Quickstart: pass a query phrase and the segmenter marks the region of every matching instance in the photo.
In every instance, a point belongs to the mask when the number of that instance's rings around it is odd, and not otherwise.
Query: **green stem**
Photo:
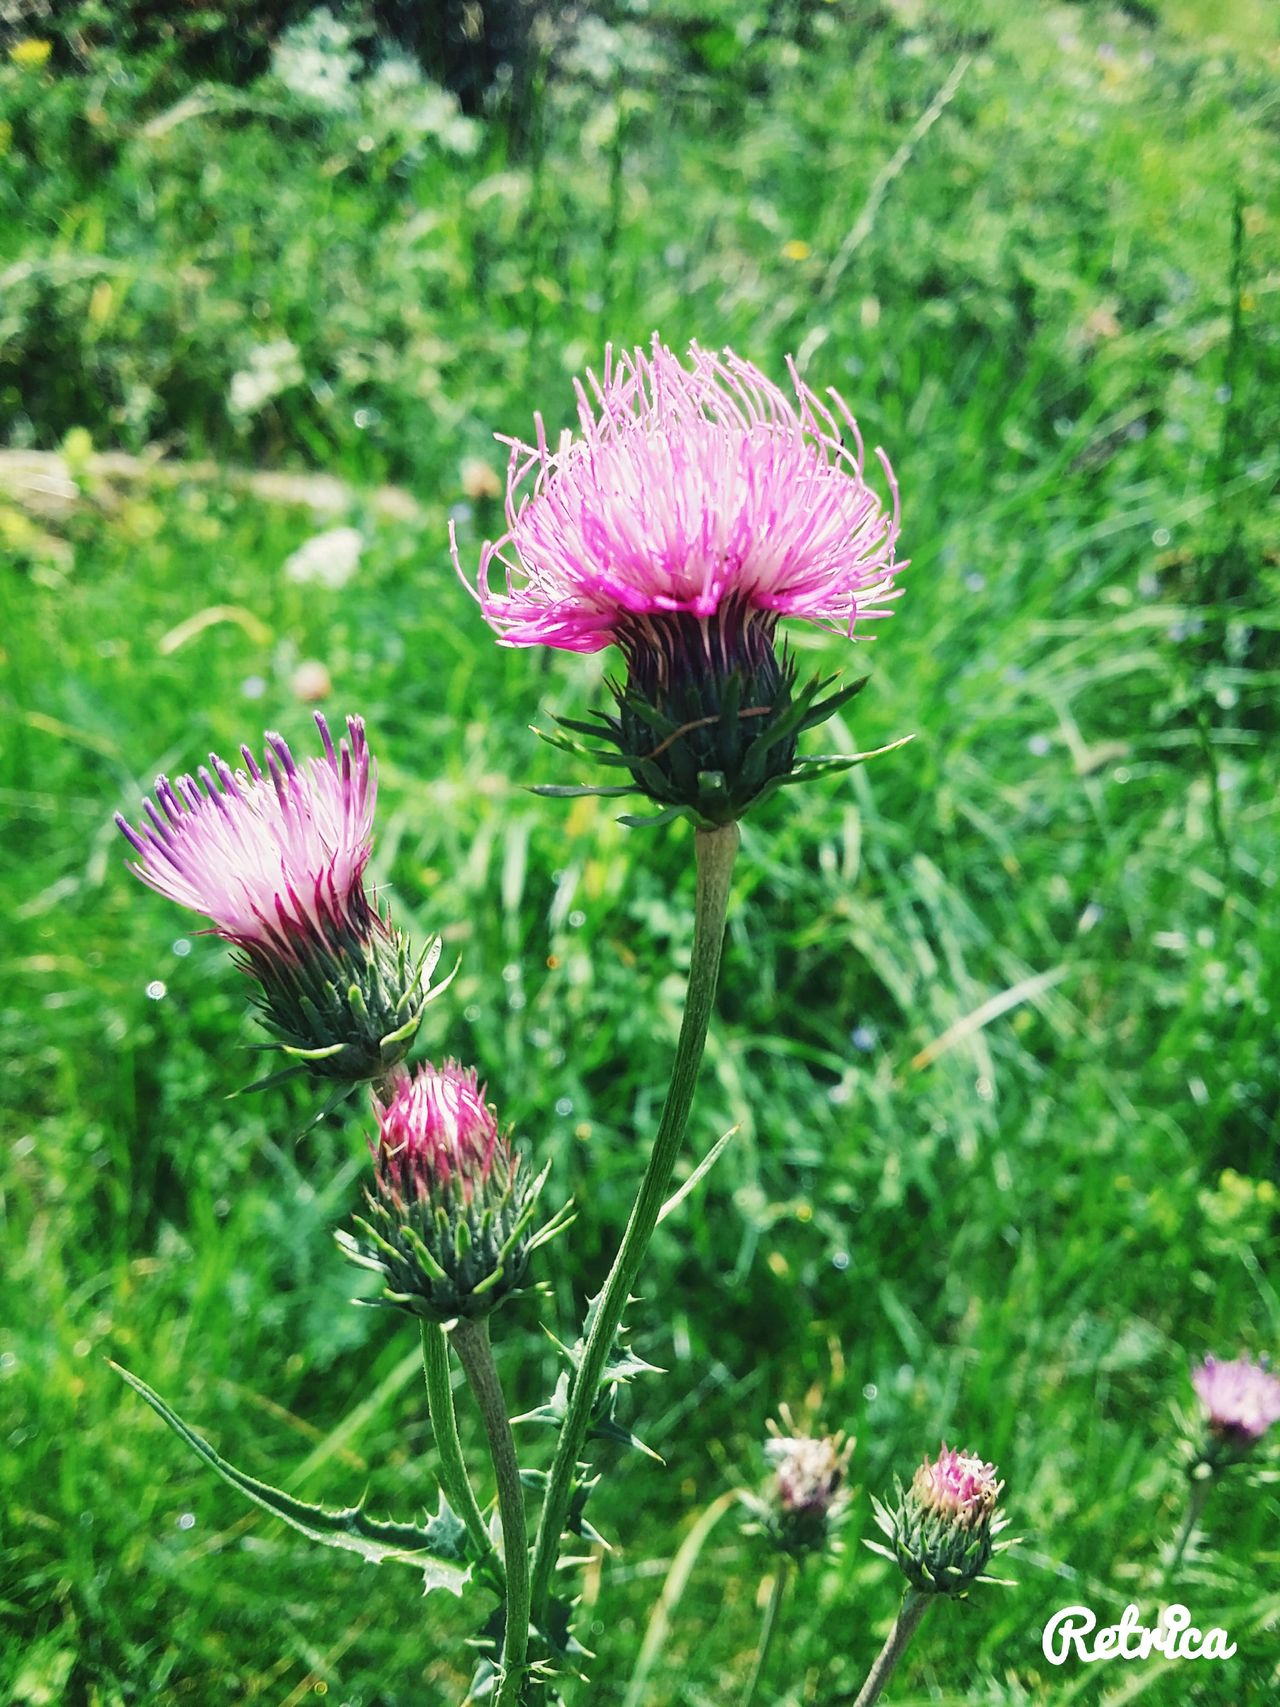
[[[905,1592],[895,1623],[855,1702],[853,1707],[871,1707],[879,1698],[929,1605],[930,1598],[908,1587]]]
[[[1187,1544],[1196,1525],[1203,1512],[1213,1481],[1211,1474],[1193,1481],[1184,1520],[1161,1579],[1161,1595],[1167,1590],[1174,1575],[1180,1566]]]
[[[613,1266],[588,1315],[585,1347],[571,1381],[565,1414],[543,1504],[534,1554],[533,1603],[535,1620],[544,1629],[550,1589],[582,1451],[590,1431],[603,1371],[614,1345],[618,1327],[667,1193],[693,1098],[717,984],[726,921],[730,880],[739,837],[737,824],[696,831],[697,882],[694,935],[685,1007],[668,1090],[651,1155]]]
[[[530,1581],[528,1540],[523,1487],[507,1409],[493,1358],[486,1320],[458,1321],[452,1329],[452,1341],[470,1383],[488,1439],[496,1481],[506,1575],[506,1593],[501,1672],[495,1707],[518,1707],[522,1700],[530,1633]]]
[[[446,1334],[439,1323],[422,1318],[421,1323],[423,1361],[429,1412],[440,1458],[440,1479],[449,1503],[462,1521],[481,1559],[489,1561],[501,1575],[502,1566],[478,1505],[464,1463],[454,1409]]]
[[[758,1689],[778,1623],[790,1573],[790,1561],[783,1556],[779,1561],[765,1613],[752,1669],[743,1694],[741,1707],[753,1707]]]

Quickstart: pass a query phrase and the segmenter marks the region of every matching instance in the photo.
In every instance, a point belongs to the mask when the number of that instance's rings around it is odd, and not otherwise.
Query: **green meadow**
[[[219,1483],[110,1370],[136,1371],[234,1463],[307,1499],[406,1516],[436,1505],[436,1463],[413,1324],[348,1301],[369,1288],[334,1248],[367,1178],[369,1118],[359,1096],[318,1123],[306,1083],[233,1096],[261,1072],[260,1032],[223,944],[129,875],[113,812],[135,816],[153,784],[275,730],[312,752],[312,713],[365,716],[380,773],[374,876],[403,929],[441,936],[457,979],[425,1017],[418,1053],[468,1062],[579,1220],[537,1260],[544,1285],[495,1318],[496,1357],[515,1412],[541,1405],[616,1248],[667,1081],[692,930],[693,830],[621,827],[616,800],[537,798],[527,785],[613,781],[530,733],[603,704],[616,658],[499,649],[448,558],[451,519],[466,566],[501,529],[508,436],[574,424],[573,380],[614,344],[728,345],[782,381],[789,352],[814,388],[836,387],[902,484],[902,599],[856,642],[792,625],[802,671],[872,676],[811,751],[910,744],[847,774],[781,792],[744,822],[720,993],[680,1176],[732,1126],[725,1154],[657,1233],[628,1328],[651,1373],[626,1389],[621,1415],[661,1460],[601,1444],[578,1633],[595,1656],[569,1707],[737,1707],[775,1565],[729,1494],[764,1486],[766,1423],[784,1403],[814,1428],[856,1436],[841,1549],[800,1572],[759,1698],[774,1707],[850,1704],[895,1615],[901,1582],[871,1551],[872,1506],[944,1439],[997,1462],[1016,1547],[968,1601],[933,1608],[885,1699],[896,1704],[1263,1703],[1280,1685],[1280,1459],[1274,1438],[1218,1485],[1168,1590],[1161,1571],[1186,1505],[1194,1359],[1277,1352],[1280,572],[1280,17],[1261,0],[1023,6],[1015,0],[669,0],[544,9],[524,82],[466,114],[359,4],[281,5],[36,7],[0,31],[0,794],[5,925],[1,953],[0,1699],[22,1707],[205,1706],[459,1707],[488,1600],[423,1599],[413,1571],[318,1550]],[[1228,1662],[1047,1663],[1040,1630],[1061,1606],[1157,1614],[1163,1596],[1237,1643]],[[310,578],[294,552],[334,528],[357,531],[345,585]],[[526,1464],[547,1464],[550,1433],[518,1431]],[[483,1465],[479,1425],[458,1391],[464,1447]]]

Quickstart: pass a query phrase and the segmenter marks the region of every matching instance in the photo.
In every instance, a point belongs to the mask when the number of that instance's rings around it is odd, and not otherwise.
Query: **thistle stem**
[[[697,880],[694,934],[685,1007],[667,1094],[650,1158],[621,1243],[605,1284],[588,1314],[585,1346],[571,1381],[564,1418],[542,1508],[534,1553],[533,1614],[543,1629],[562,1535],[572,1496],[578,1463],[590,1430],[603,1372],[614,1344],[617,1329],[664,1202],[690,1110],[704,1048],[718,978],[732,870],[739,839],[736,823],[696,833]]]
[[[447,1337],[439,1323],[421,1318],[423,1360],[429,1411],[440,1459],[440,1479],[450,1504],[461,1520],[481,1559],[490,1562],[501,1575],[502,1565],[480,1510],[466,1470],[458,1432],[451,1385]]]
[[[1166,1591],[1181,1563],[1188,1542],[1203,1512],[1214,1478],[1210,1475],[1192,1482],[1184,1519],[1161,1579],[1161,1594]]]
[[[506,1574],[506,1594],[500,1683],[493,1707],[518,1707],[522,1699],[530,1632],[530,1585],[529,1552],[523,1485],[505,1401],[494,1362],[485,1319],[474,1321],[459,1320],[452,1329],[452,1341],[468,1379],[482,1417],[495,1474]]]
[[[753,1665],[742,1698],[741,1707],[753,1707],[778,1623],[790,1575],[790,1561],[785,1557],[780,1557],[765,1612]]]
[[[929,1606],[931,1598],[907,1587],[894,1625],[855,1702],[853,1707],[871,1707],[879,1698]]]

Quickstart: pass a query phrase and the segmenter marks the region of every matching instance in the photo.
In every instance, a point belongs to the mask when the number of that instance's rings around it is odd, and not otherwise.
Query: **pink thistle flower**
[[[371,910],[363,890],[363,874],[370,854],[376,782],[361,718],[348,718],[348,735],[336,750],[323,715],[315,715],[325,752],[298,765],[282,736],[266,735],[265,772],[246,745],[241,751],[246,770],[234,772],[217,754],[193,777],[157,778],[154,801],[144,801],[145,823],[137,831],[118,813],[116,823],[142,858],[130,866],[145,883],[176,902],[210,918],[217,933],[238,946],[260,945],[282,954],[296,954],[299,942],[344,922],[363,932]]]
[[[687,367],[654,336],[651,353],[606,351],[602,374],[575,384],[581,433],[550,449],[539,414],[534,446],[510,438],[506,535],[483,548],[476,592],[486,617],[507,645],[543,644],[580,652],[640,644],[653,619],[684,613],[704,624],[728,608],[771,629],[779,614],[808,618],[852,635],[856,620],[889,615],[899,523],[898,490],[888,459],[877,450],[894,501],[890,516],[864,479],[864,451],[855,419],[835,391],[825,403],[787,363],[795,399],[731,351],[711,353],[692,343]],[[495,566],[503,571],[497,591],[491,583]]]
[[[888,1548],[870,1540],[864,1544],[895,1562],[918,1593],[964,1595],[973,1581],[993,1581],[983,1574],[994,1553],[1014,1543],[995,1539],[1008,1522],[996,1509],[1004,1484],[998,1480],[995,1467],[973,1454],[952,1449],[943,1444],[938,1458],[920,1464],[907,1491],[897,1482],[895,1506],[888,1508],[873,1499],[876,1522],[889,1541]]]
[[[491,1179],[500,1142],[497,1123],[480,1087],[476,1071],[448,1060],[439,1071],[424,1063],[415,1074],[398,1079],[387,1102],[374,1098],[379,1134],[371,1143],[378,1193],[397,1206],[454,1193],[469,1204]]]
[[[619,749],[594,755],[629,768],[637,786],[666,808],[687,811],[702,823],[725,823],[793,776],[798,733],[831,715],[855,688],[815,705],[821,682],[793,694],[795,665],[775,652],[775,630],[782,615],[812,620],[852,638],[857,622],[891,614],[899,527],[898,488],[888,459],[877,449],[892,501],[888,512],[864,477],[865,456],[856,421],[837,392],[819,398],[788,361],[791,395],[731,351],[709,353],[693,343],[683,363],[655,335],[650,351],[606,352],[602,373],[575,383],[580,430],[551,447],[539,415],[532,446],[510,438],[505,535],[483,547],[474,595],[503,644],[594,652],[616,642],[628,663],[627,682],[613,687],[620,715],[585,727]],[[454,538],[453,559],[465,581]]]
[[[973,1455],[947,1448],[944,1442],[937,1460],[926,1460],[916,1471],[912,1485],[913,1492],[922,1509],[929,1511],[958,1526],[972,1528],[989,1519],[996,1506],[1003,1484],[997,1481],[994,1466]]]
[[[366,1192],[367,1216],[356,1221],[359,1237],[339,1233],[342,1250],[358,1264],[381,1274],[386,1284],[380,1302],[441,1322],[482,1317],[523,1284],[531,1252],[568,1222],[563,1210],[534,1235],[529,1231],[547,1170],[531,1182],[508,1138],[502,1134],[474,1071],[449,1060],[439,1070],[428,1063],[398,1077],[386,1101],[372,1098],[379,1131],[369,1146],[374,1159],[374,1187]]]
[[[324,753],[299,765],[281,736],[269,732],[262,766],[246,746],[241,749],[245,769],[235,771],[216,755],[194,777],[159,778],[139,829],[117,814],[116,823],[140,857],[130,868],[159,893],[210,918],[214,931],[237,949],[239,961],[261,984],[260,1004],[266,1024],[289,1054],[327,1076],[353,1080],[378,1076],[402,1058],[417,1028],[440,947],[435,941],[416,965],[410,963],[407,945],[365,893],[364,873],[370,855],[376,780],[361,718],[347,719],[347,734],[335,749],[325,718],[315,714]]]
[[[1280,1381],[1264,1363],[1256,1363],[1245,1357],[1225,1362],[1208,1355],[1193,1371],[1192,1382],[1206,1412],[1210,1432],[1225,1443],[1242,1451],[1250,1450],[1280,1418]]]

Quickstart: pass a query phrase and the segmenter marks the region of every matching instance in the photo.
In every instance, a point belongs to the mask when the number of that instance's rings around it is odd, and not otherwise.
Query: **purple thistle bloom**
[[[505,533],[483,547],[474,595],[503,644],[594,652],[616,642],[628,664],[626,683],[611,683],[619,715],[564,726],[598,736],[618,750],[585,749],[591,756],[629,771],[635,785],[668,811],[689,813],[702,826],[734,822],[755,801],[803,774],[796,762],[798,737],[851,699],[861,682],[819,700],[829,682],[815,681],[796,691],[795,661],[774,646],[780,616],[806,617],[852,638],[857,621],[890,614],[899,522],[898,486],[885,454],[877,450],[892,499],[888,513],[864,479],[864,446],[852,413],[833,390],[822,400],[787,363],[793,396],[730,351],[709,353],[693,343],[683,363],[655,335],[650,351],[606,352],[602,373],[575,383],[580,430],[551,447],[539,415],[533,445],[510,439]]]
[[[727,351],[716,355],[692,343],[687,367],[654,336],[651,353],[606,351],[602,375],[575,382],[581,434],[550,448],[540,415],[535,415],[536,444],[510,439],[505,536],[483,547],[476,592],[487,620],[508,646],[543,644],[580,652],[645,644],[657,619],[683,614],[698,620],[710,651],[709,620],[731,607],[741,623],[759,621],[770,635],[779,615],[802,616],[852,635],[857,619],[889,615],[899,514],[897,485],[886,456],[877,450],[894,502],[889,516],[864,480],[864,449],[854,417],[834,390],[826,403],[803,383],[789,358],[794,400],[750,363]]]
[[[1209,1430],[1227,1443],[1247,1452],[1280,1418],[1280,1380],[1262,1363],[1256,1363],[1244,1357],[1225,1362],[1208,1355],[1192,1372],[1192,1382],[1207,1413]]]
[[[315,714],[324,752],[299,766],[281,736],[269,733],[263,766],[242,746],[245,769],[234,771],[215,754],[197,777],[159,778],[139,830],[117,814],[116,823],[141,858],[130,869],[159,893],[211,918],[214,930],[238,950],[239,963],[259,981],[263,1020],[288,1054],[325,1076],[349,1081],[378,1077],[402,1059],[416,1033],[439,952],[438,938],[414,964],[407,945],[365,893],[364,873],[370,855],[376,783],[361,718],[347,718],[347,736],[335,747],[323,715]]]
[[[363,875],[370,853],[376,782],[361,718],[348,718],[348,734],[335,750],[324,716],[315,714],[325,753],[298,766],[282,736],[268,732],[264,771],[246,745],[240,750],[247,770],[235,772],[215,754],[195,777],[157,778],[154,801],[144,801],[145,822],[137,831],[118,813],[115,821],[141,858],[130,866],[141,880],[169,898],[210,918],[217,933],[241,948],[254,944],[282,955],[297,955],[299,942],[345,922],[364,934],[371,911],[363,890]]]

